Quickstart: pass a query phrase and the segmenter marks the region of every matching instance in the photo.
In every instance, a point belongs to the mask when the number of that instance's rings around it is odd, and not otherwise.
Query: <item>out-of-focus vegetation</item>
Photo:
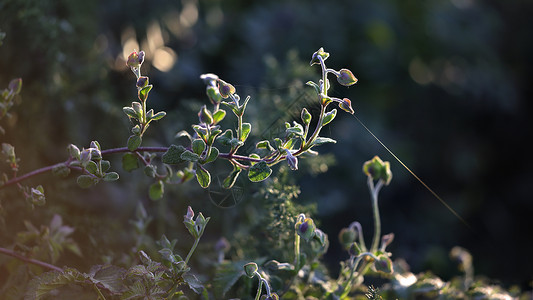
[[[252,97],[248,114],[259,123],[257,137],[279,129],[279,119],[299,118],[299,110],[312,95],[304,84],[318,72],[308,66],[309,54],[324,45],[337,66],[348,66],[359,79],[358,85],[346,91],[358,116],[405,162],[455,209],[474,230],[469,230],[389,156],[396,179],[381,195],[382,229],[396,233],[391,253],[406,260],[414,273],[429,270],[447,280],[457,273],[449,263],[448,250],[458,244],[473,253],[475,272],[510,285],[530,286],[533,266],[527,255],[533,251],[529,238],[533,234],[529,220],[531,207],[528,185],[532,178],[525,137],[531,128],[529,104],[533,42],[531,36],[533,4],[523,1],[434,0],[428,1],[256,1],[234,0],[128,1],[25,1],[5,0],[0,3],[0,31],[7,33],[0,47],[0,86],[5,86],[13,77],[23,78],[22,104],[12,110],[13,117],[1,125],[7,131],[0,139],[14,145],[21,160],[20,174],[64,160],[68,143],[87,145],[96,138],[104,148],[124,146],[130,128],[120,109],[136,97],[125,61],[131,50],[146,51],[146,70],[155,88],[150,97],[155,111],[164,109],[168,114],[164,122],[155,125],[145,144],[170,145],[176,132],[197,121],[196,113],[205,101],[205,88],[198,76],[209,71],[220,75]],[[214,197],[192,184],[170,188],[161,202],[149,202],[142,174],[121,172],[121,182],[84,190],[77,189],[74,179],[59,180],[44,175],[31,180],[44,186],[48,196],[47,208],[29,211],[15,189],[4,196],[5,224],[0,236],[1,243],[12,242],[6,231],[18,232],[26,229],[20,219],[40,224],[58,214],[75,229],[83,257],[67,254],[56,265],[75,265],[88,268],[108,257],[114,264],[122,263],[116,253],[128,253],[132,245],[128,227],[139,201],[145,204],[148,211],[161,214],[162,218],[152,221],[148,230],[157,237],[170,232],[181,241],[188,240],[177,217],[191,204],[212,218],[206,240],[234,234],[245,241],[251,233],[239,227],[252,223],[259,198],[269,195],[264,208],[278,212],[286,209],[276,197],[295,199],[296,211],[315,212],[321,229],[332,237],[355,218],[367,229],[373,223],[361,164],[377,153],[383,158],[389,155],[350,115],[340,115],[328,134],[339,142],[322,150],[325,160],[302,165],[287,181],[299,187],[280,187],[276,196],[242,182],[245,196],[234,197],[236,204],[222,209]],[[339,257],[345,255],[339,244],[333,241],[325,257],[332,270],[338,270]]]

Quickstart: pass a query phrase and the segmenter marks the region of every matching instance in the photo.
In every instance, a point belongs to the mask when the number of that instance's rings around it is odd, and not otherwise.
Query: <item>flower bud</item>
[[[140,76],[137,81],[136,84],[137,87],[139,88],[143,88],[147,86],[149,82],[149,78],[146,76]]]
[[[303,221],[301,220],[296,223],[295,226],[298,235],[307,241],[314,237],[316,228],[316,226],[311,218],[305,218]]]
[[[91,159],[92,158],[91,154],[91,150],[89,149],[84,149],[80,154],[80,158],[79,158],[82,165],[86,165]]]
[[[393,265],[391,259],[385,255],[379,255],[378,258],[378,260],[374,261],[374,265],[377,271],[378,271],[391,274],[392,272],[393,274]]]
[[[298,158],[292,155],[292,154],[289,149],[285,149],[286,151],[286,159],[288,164],[292,171],[293,170],[297,170],[298,168]]]
[[[258,271],[258,267],[256,263],[252,262],[251,262],[244,265],[244,269],[245,273],[249,278],[253,278],[254,277],[256,272]]]
[[[223,237],[219,239],[215,245],[215,251],[218,252],[225,252],[229,251],[230,247],[231,247],[230,244],[226,238]]]
[[[339,109],[340,108],[347,112],[351,114],[354,114],[354,111],[352,107],[351,106],[351,101],[347,98],[345,98],[341,100],[338,105],[339,105]]]
[[[318,57],[321,57],[324,61],[329,57],[329,53],[325,52],[322,46],[321,48],[312,55],[312,59],[310,62],[310,64],[311,66],[315,64],[320,64],[320,61]]]
[[[387,246],[391,244],[394,238],[394,233],[390,233],[390,234],[383,235],[381,239],[381,248],[383,252]]]
[[[356,83],[357,83],[358,80],[353,74],[350,70],[346,69],[342,69],[339,71],[339,75],[337,76],[337,80],[341,85],[346,86],[350,86]]]
[[[221,95],[224,99],[228,98],[230,95],[235,93],[236,91],[235,87],[232,85],[220,79],[217,80],[219,87],[219,91]]]
[[[392,173],[390,169],[390,162],[384,162],[376,155],[372,160],[365,162],[363,166],[363,173],[374,180],[383,180],[386,186],[389,184],[392,178]]]
[[[340,243],[344,246],[345,249],[348,249],[352,244],[352,243],[356,241],[357,237],[357,232],[355,229],[351,228],[343,228],[339,233],[339,239]]]
[[[11,92],[15,94],[19,94],[21,90],[22,86],[22,79],[20,78],[15,79],[11,80],[8,86],[8,88]]]
[[[203,74],[199,77],[205,82],[203,83],[209,86],[216,86],[216,81],[220,78],[216,75],[211,73],[205,73],[207,74]]]
[[[80,151],[78,147],[72,144],[70,144],[67,148],[68,151],[70,156],[73,158],[78,159],[80,158]]]
[[[141,51],[137,53],[138,52],[134,51],[128,56],[127,63],[125,64],[131,68],[139,68],[142,63],[144,62],[144,58],[145,54],[144,51]]]
[[[361,250],[359,246],[356,242],[353,242],[350,246],[348,250],[349,254],[352,256],[356,256],[360,255],[362,251]]]
[[[279,300],[279,296],[275,293],[271,293],[270,295],[265,298],[265,300]]]
[[[206,93],[209,99],[213,105],[219,104],[221,102],[222,98],[222,96],[216,86],[208,86],[206,89]]]
[[[192,206],[188,206],[186,215],[184,215],[184,221],[191,222],[192,222],[192,218],[194,217],[194,212],[191,207]]]

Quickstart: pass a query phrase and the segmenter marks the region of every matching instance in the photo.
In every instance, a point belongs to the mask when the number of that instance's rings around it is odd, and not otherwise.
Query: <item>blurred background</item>
[[[330,236],[331,246],[325,258],[334,271],[343,255],[335,237],[340,229],[357,220],[363,224],[368,240],[372,233],[371,203],[361,165],[375,155],[391,162],[393,180],[380,194],[383,233],[394,232],[393,258],[405,258],[414,273],[429,269],[446,279],[455,273],[447,252],[457,244],[473,254],[475,271],[507,285],[529,286],[532,279],[532,198],[528,188],[533,180],[527,142],[531,132],[531,73],[533,46],[533,1],[428,0],[322,1],[309,0],[267,1],[225,0],[85,1],[3,0],[0,4],[0,31],[7,33],[0,47],[0,87],[5,88],[11,78],[23,77],[22,102],[12,110],[13,117],[2,124],[6,131],[0,141],[13,144],[21,161],[21,174],[64,160],[69,142],[87,148],[91,140],[98,140],[103,148],[124,147],[131,127],[121,109],[136,99],[134,76],[125,66],[125,58],[133,49],[147,52],[143,71],[154,85],[148,105],[156,111],[165,110],[169,115],[151,128],[143,145],[166,146],[176,142],[173,135],[196,121],[196,112],[207,100],[200,74],[211,72],[235,85],[240,96],[252,95],[248,117],[269,116],[259,127],[260,132],[280,130],[278,119],[298,118],[299,111],[286,108],[315,106],[312,90],[303,83],[319,78],[319,68],[308,66],[312,53],[322,47],[331,54],[326,64],[333,69],[349,68],[360,81],[350,88],[334,85],[330,95],[350,98],[357,116],[404,162],[468,222],[468,228],[411,176],[352,116],[341,112],[323,134],[339,141],[334,145],[316,149],[325,156],[324,165],[306,166],[294,174],[301,191],[298,203],[316,203],[320,227]],[[97,233],[117,220],[127,223],[139,201],[150,204],[147,195],[148,178],[120,171],[120,156],[111,162],[122,178],[118,185],[102,184],[88,191],[77,188],[74,177],[62,181],[45,175],[31,181],[44,184],[50,209],[62,214],[69,224],[76,225],[79,215],[106,216],[110,220],[77,229],[77,233]],[[242,198],[236,206],[220,209],[194,182],[183,186],[167,187],[165,201],[179,203],[178,218],[187,204],[222,219],[243,211],[253,200]],[[14,207],[12,219],[29,213]],[[106,241],[120,248],[121,239]]]

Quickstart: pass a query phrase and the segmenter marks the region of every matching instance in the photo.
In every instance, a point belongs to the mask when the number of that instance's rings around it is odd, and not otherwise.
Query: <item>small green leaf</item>
[[[242,130],[240,138],[240,141],[245,142],[248,137],[251,130],[251,124],[249,123],[243,123],[242,126]]]
[[[102,172],[105,172],[109,170],[110,168],[110,162],[107,160],[101,160],[100,165],[101,163],[101,168]]]
[[[313,87],[314,87],[316,92],[318,93],[316,94],[320,94],[320,89],[319,85],[312,81],[309,81],[305,84]]]
[[[104,181],[115,181],[119,179],[119,174],[115,172],[108,172],[110,173],[106,173],[103,178]]]
[[[210,185],[211,177],[209,172],[203,168],[203,166],[198,164],[197,166],[196,173],[197,180],[200,185],[204,188],[206,188]]]
[[[142,104],[138,102],[132,102],[132,107],[136,114],[136,118],[140,120],[142,115],[143,115],[143,111]]]
[[[227,129],[222,135],[218,136],[216,140],[222,145],[225,146],[231,146],[231,142],[230,142],[233,138],[233,132],[231,129]]]
[[[261,141],[256,144],[256,148],[259,149],[266,149],[270,151],[273,151],[274,149],[267,140],[262,140],[264,141]]]
[[[211,113],[206,107],[206,105],[203,105],[198,114],[199,119],[200,123],[211,124],[213,123],[213,117]]]
[[[138,96],[140,100],[144,102],[148,98],[148,94],[152,88],[154,86],[150,85],[148,85],[139,90]]]
[[[138,115],[136,111],[131,107],[123,107],[123,111],[127,116],[131,118],[138,119]]]
[[[77,179],[77,184],[82,188],[88,188],[97,183],[98,181],[98,179],[92,176],[88,175],[79,175]]]
[[[311,115],[306,108],[303,108],[301,114],[301,118],[303,122],[306,126],[310,124],[312,117]]]
[[[232,188],[241,172],[242,172],[242,169],[239,167],[235,165],[234,164],[234,168],[232,172],[224,179],[223,184],[223,188],[228,189]]]
[[[165,115],[166,117],[166,112],[162,111],[159,112],[152,116],[151,120],[154,121],[155,121],[162,119]]]
[[[179,146],[175,145],[171,145],[168,149],[162,156],[162,162],[166,164],[178,164],[184,161],[181,157],[181,156],[186,150],[183,146],[179,145]]]
[[[213,118],[213,123],[216,124],[223,120],[226,115],[226,111],[221,109],[220,109],[215,112],[214,111]]]
[[[162,198],[164,193],[164,185],[162,181],[158,181],[149,186],[149,196],[151,200],[158,200]]]
[[[249,172],[248,175],[249,179],[253,182],[259,182],[264,180],[268,178],[272,172],[272,171],[265,161],[260,161],[249,168]]]
[[[335,117],[338,110],[334,109],[329,112],[325,113],[325,114],[322,121],[322,126],[324,126],[331,122]]]
[[[98,175],[99,172],[97,164],[93,161],[89,161],[85,167],[88,172],[94,175]]]
[[[155,178],[156,174],[156,166],[152,165],[146,165],[144,169],[144,172],[146,176],[153,178]]]
[[[130,172],[140,167],[139,163],[138,158],[134,153],[127,153],[122,156],[122,166],[125,171]]]
[[[198,161],[200,157],[199,155],[188,150],[186,150],[180,155],[181,159],[185,161],[196,162]]]
[[[194,139],[192,143],[192,148],[193,152],[197,154],[199,156],[202,154],[206,147],[206,143],[201,139]]]
[[[131,135],[128,139],[127,143],[127,147],[130,151],[134,151],[135,150],[141,145],[142,141],[142,140],[141,136],[137,135]]]
[[[202,164],[206,164],[212,162],[217,159],[219,154],[219,150],[217,148],[213,147],[210,150],[209,155],[203,162],[202,160]]]
[[[328,143],[336,143],[336,140],[330,138],[322,137],[318,137],[313,143],[312,145],[315,146],[319,146]]]

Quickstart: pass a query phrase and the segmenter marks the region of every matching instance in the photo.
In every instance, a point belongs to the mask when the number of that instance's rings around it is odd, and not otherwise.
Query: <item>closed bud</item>
[[[376,155],[372,160],[365,162],[363,166],[363,173],[374,180],[383,180],[386,186],[389,184],[392,178],[392,173],[390,169],[390,162],[384,162]]]
[[[215,251],[220,252],[225,252],[229,251],[230,247],[231,247],[230,244],[226,238],[223,237],[219,239],[215,245]]]
[[[15,79],[11,80],[8,86],[8,88],[11,92],[15,94],[19,94],[21,90],[22,86],[22,79],[20,78]]]
[[[312,116],[311,115],[306,108],[303,108],[301,112],[301,118],[303,122],[305,125],[309,125],[311,121]]]
[[[354,114],[354,111],[352,107],[351,106],[351,101],[347,98],[345,98],[341,100],[338,105],[339,105],[339,109],[340,108],[347,112],[351,114]]]
[[[224,99],[228,98],[230,95],[235,93],[236,91],[235,87],[232,85],[220,79],[217,80],[218,83],[219,91],[221,95]]]
[[[91,162],[92,155],[91,157],[91,152],[93,152],[89,149],[83,149],[85,150],[81,151],[79,158],[81,164],[85,166],[90,160]]]
[[[140,60],[140,54],[135,51],[133,51],[128,57],[127,61],[126,63],[128,67],[133,68],[139,68],[140,64],[139,62]],[[143,51],[142,60],[144,60],[144,53]]]
[[[136,84],[137,87],[139,88],[143,88],[147,86],[149,82],[149,78],[146,76],[140,76],[137,81]]]
[[[279,296],[275,293],[271,293],[270,295],[265,298],[265,300],[279,300]]]
[[[297,234],[301,237],[307,241],[308,241],[314,237],[315,235],[316,226],[311,218],[306,218],[302,221],[296,222],[296,226]]]
[[[315,64],[320,64],[319,56],[324,61],[329,57],[329,53],[325,52],[323,48],[322,47],[312,55],[312,59],[310,62],[310,64],[311,66]]]
[[[357,232],[355,229],[351,228],[343,228],[339,233],[339,239],[340,243],[344,246],[345,249],[348,249],[352,244],[352,243],[356,241],[357,237]]]
[[[378,260],[374,261],[374,265],[377,271],[378,271],[391,274],[392,272],[393,274],[393,265],[391,259],[385,255],[380,255],[379,257],[378,255]]]
[[[381,239],[381,250],[384,251],[387,246],[391,244],[394,238],[394,234],[392,233],[384,235],[383,235]]]
[[[184,221],[187,222],[192,222],[192,218],[194,217],[194,212],[191,207],[192,206],[188,206],[186,215],[184,215]]]
[[[90,146],[90,148],[98,149],[99,150],[101,149],[100,144],[96,141],[91,141]]]
[[[258,271],[258,267],[256,263],[252,262],[251,262],[244,265],[244,269],[245,273],[249,278],[253,278],[254,277],[256,272]]]
[[[200,77],[204,82],[206,85],[211,86],[216,86],[216,83],[219,78],[217,75],[210,73],[205,73],[207,74],[202,74]]]
[[[287,154],[286,155],[286,159],[288,164],[292,171],[293,170],[297,170],[298,168],[298,158],[292,155],[292,154],[289,149],[285,149]]]
[[[72,144],[70,144],[67,148],[69,154],[72,158],[79,159],[80,157],[80,151],[78,147]]]
[[[356,83],[357,83],[358,80],[353,74],[350,70],[346,69],[342,69],[339,71],[339,75],[337,77],[337,81],[342,85],[346,86],[350,86]]]
[[[362,251],[361,250],[359,246],[356,242],[353,242],[350,246],[348,251],[351,256],[356,256],[360,255]]]

